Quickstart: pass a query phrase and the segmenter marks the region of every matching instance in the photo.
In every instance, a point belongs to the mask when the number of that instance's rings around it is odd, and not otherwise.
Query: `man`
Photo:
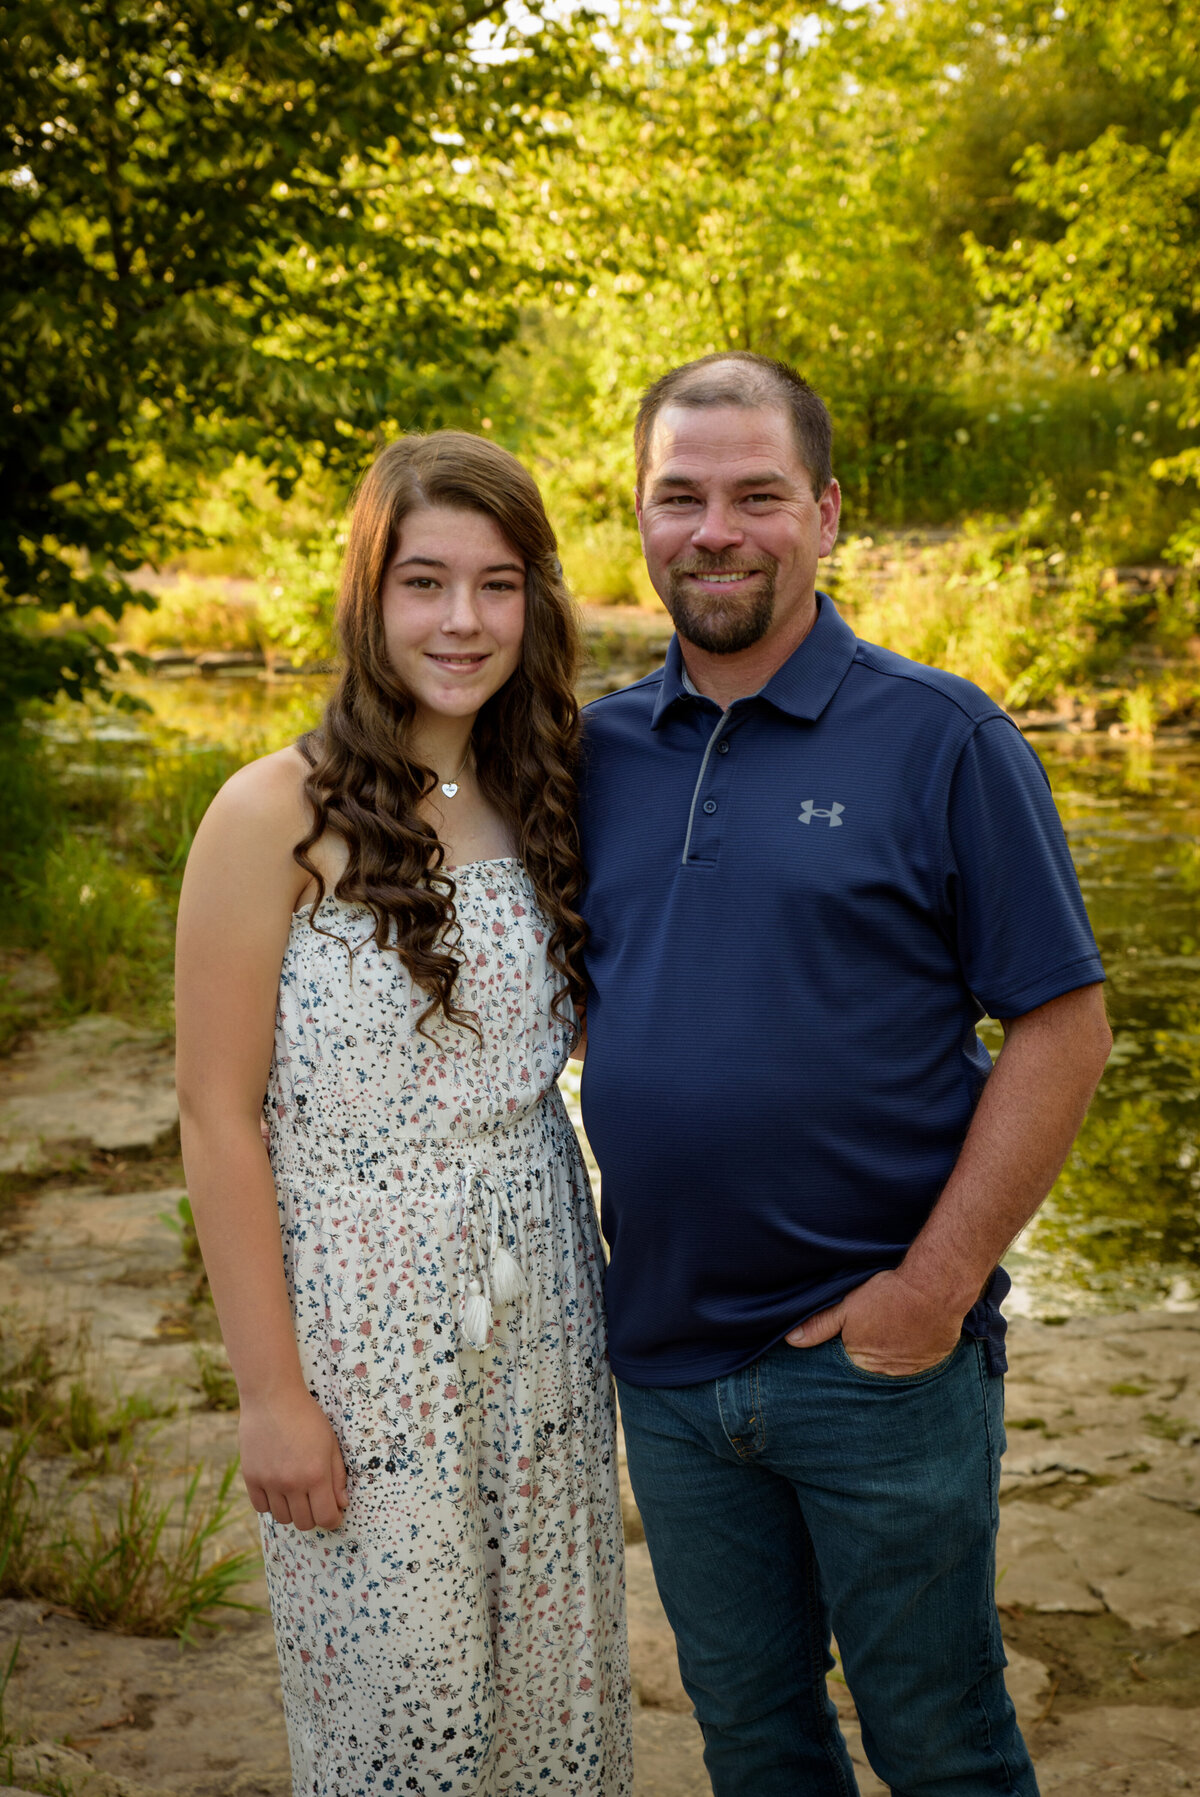
[[[1110,1048],[1097,954],[1045,776],[1011,720],[971,684],[858,641],[814,582],[839,526],[828,412],[789,367],[734,353],[674,369],[644,395],[635,432],[638,519],[650,577],[677,625],[664,669],[587,709],[583,785],[590,985],[583,1118],[603,1175],[610,1336],[634,1490],[717,1797],[847,1797],[857,1786],[824,1684],[833,1630],[873,1767],[898,1797],[1037,1792],[1002,1676],[1004,1657],[993,1597],[1002,1411],[1004,1251],[1047,1192],[1073,1140]],[[1006,1041],[994,1070],[974,1028],[984,1011],[1003,1021]]]

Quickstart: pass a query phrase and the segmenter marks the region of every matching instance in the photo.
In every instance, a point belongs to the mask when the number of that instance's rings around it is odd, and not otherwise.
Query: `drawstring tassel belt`
[[[524,1272],[502,1238],[510,1232],[516,1237],[515,1219],[505,1193],[504,1204],[497,1188],[484,1173],[475,1172],[466,1192],[467,1230],[473,1268],[468,1284],[463,1317],[463,1334],[467,1343],[478,1351],[486,1347],[496,1311],[526,1297],[528,1288]],[[487,1236],[485,1253],[482,1211],[487,1208]],[[487,1194],[487,1206],[476,1203],[476,1193]]]

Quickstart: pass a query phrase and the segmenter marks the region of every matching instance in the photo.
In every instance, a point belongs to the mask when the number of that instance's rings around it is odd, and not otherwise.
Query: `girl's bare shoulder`
[[[212,801],[208,816],[231,826],[294,827],[298,821],[306,824],[311,821],[311,807],[304,790],[310,765],[295,744],[279,750],[248,763],[231,776]]]
[[[213,800],[200,825],[191,858],[199,863],[214,855],[248,860],[251,864],[276,863],[292,867],[292,848],[311,830],[313,810],[303,788],[309,765],[297,748],[291,746],[246,764],[225,783]]]

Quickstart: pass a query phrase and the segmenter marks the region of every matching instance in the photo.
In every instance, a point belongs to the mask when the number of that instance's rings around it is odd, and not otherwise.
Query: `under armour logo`
[[[819,808],[812,799],[802,801],[802,810],[797,820],[809,825],[816,818],[829,820],[829,828],[841,827],[844,805],[838,802],[831,802],[830,808]]]

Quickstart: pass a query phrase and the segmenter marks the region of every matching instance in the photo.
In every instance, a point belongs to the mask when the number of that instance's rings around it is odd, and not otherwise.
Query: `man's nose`
[[[717,552],[738,545],[743,541],[744,533],[732,507],[720,501],[709,501],[693,532],[692,541],[695,547],[712,552]]]

